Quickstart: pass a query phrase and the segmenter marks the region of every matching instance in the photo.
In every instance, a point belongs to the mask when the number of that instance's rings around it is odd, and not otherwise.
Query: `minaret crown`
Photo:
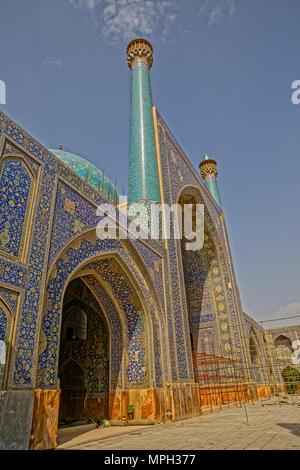
[[[130,42],[127,48],[127,64],[131,70],[136,60],[143,62],[147,65],[149,69],[152,67],[153,61],[153,50],[152,46],[150,42],[144,39],[135,39]]]
[[[199,168],[200,166],[201,175],[204,180],[209,176],[212,176],[217,177],[218,173],[217,166],[217,164],[215,160],[211,159],[206,155],[205,155],[202,162],[200,163]]]

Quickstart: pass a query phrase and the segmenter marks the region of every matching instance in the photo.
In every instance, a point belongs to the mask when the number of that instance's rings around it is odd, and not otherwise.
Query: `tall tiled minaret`
[[[206,186],[218,205],[222,210],[222,205],[219,191],[217,181],[218,170],[217,169],[217,164],[215,160],[211,159],[208,155],[204,155],[203,160],[199,165],[201,173],[202,178],[205,180]]]
[[[127,51],[127,59],[128,65],[131,70],[131,105],[130,138],[129,175],[128,198],[128,205],[137,202],[160,202],[160,194],[155,141],[152,108],[152,98],[150,78],[150,71],[153,61],[153,50],[151,45],[146,39],[135,39],[128,44]]]

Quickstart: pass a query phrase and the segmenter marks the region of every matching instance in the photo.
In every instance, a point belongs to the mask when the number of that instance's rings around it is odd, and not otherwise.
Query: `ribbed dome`
[[[95,165],[89,162],[83,158],[79,156],[66,151],[50,149],[48,150],[61,160],[87,182],[93,186],[97,190],[108,200],[114,203],[114,204],[118,204],[119,198],[118,192],[112,182],[104,175],[102,171],[98,169]]]

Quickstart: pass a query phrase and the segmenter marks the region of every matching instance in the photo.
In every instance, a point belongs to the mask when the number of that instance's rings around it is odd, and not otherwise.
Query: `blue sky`
[[[130,87],[130,72],[127,66],[125,50],[129,40],[141,35],[149,39],[154,47],[154,64],[151,72],[154,103],[162,115],[196,168],[205,152],[218,161],[220,190],[228,227],[237,278],[245,311],[259,319],[300,313],[299,262],[300,221],[299,212],[300,190],[300,107],[291,103],[291,82],[300,79],[299,47],[300,43],[300,1],[293,0],[0,0],[0,79],[7,83],[7,103],[0,108],[47,147],[52,148],[62,144],[64,149],[83,156],[105,171],[113,180],[116,175],[119,191],[127,187]]]

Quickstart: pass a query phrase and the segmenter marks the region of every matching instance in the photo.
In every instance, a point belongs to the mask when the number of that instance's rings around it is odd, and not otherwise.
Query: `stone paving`
[[[221,450],[225,449],[236,450],[281,450],[285,449],[300,450],[300,404],[279,403],[274,401],[258,402],[251,404],[247,404],[246,409],[250,425],[247,425],[244,404],[240,407],[231,408],[180,422],[143,427],[137,427],[93,429],[74,437],[69,440],[58,438],[66,441],[59,445],[57,449],[99,450],[199,450]]]

